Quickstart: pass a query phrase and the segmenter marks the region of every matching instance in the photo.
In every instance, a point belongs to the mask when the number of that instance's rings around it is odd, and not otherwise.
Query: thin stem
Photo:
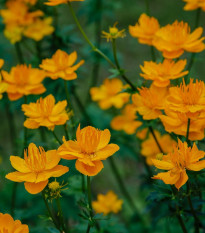
[[[161,153],[164,153],[162,148],[156,136],[152,127],[153,126],[149,126],[149,129],[158,147]]]
[[[189,142],[189,138],[188,140],[189,136],[189,132],[190,126],[190,121],[191,121],[189,117],[188,120],[187,127],[186,140],[188,144]]]
[[[20,64],[23,64],[24,62],[22,51],[20,45],[18,41],[16,44],[15,42],[15,47],[18,59]]]
[[[58,213],[59,215],[60,221],[62,228],[65,233],[68,233],[68,230],[66,226],[65,227],[64,217],[63,219],[63,214],[61,206],[60,199],[58,198],[57,197],[56,201],[58,209]]]
[[[68,134],[67,126],[66,122],[64,125],[64,129],[66,137],[66,140],[69,140],[70,138]]]
[[[24,149],[28,148],[27,147],[27,143],[28,131],[26,127],[24,127]],[[24,104],[27,104],[27,96],[24,96]],[[26,116],[24,114],[24,122],[26,120]]]
[[[155,53],[154,48],[153,46],[150,46],[150,48],[152,60],[153,61],[155,62],[156,61],[156,57]]]
[[[65,81],[64,79],[64,84],[66,95],[68,106],[69,110],[72,110],[72,106],[71,102],[68,88],[67,83],[66,79]]]
[[[15,217],[14,216],[14,212],[16,204],[16,196],[18,183],[16,181],[13,185],[12,190],[11,204],[11,208],[10,213],[11,211],[11,216]]]
[[[112,39],[113,57],[114,56],[115,63],[117,67],[117,68],[121,74],[122,77],[125,81],[126,82],[130,85],[132,89],[136,91],[137,89],[133,83],[122,73],[122,70],[119,63],[117,56],[116,41],[115,39]]]
[[[91,220],[92,222],[93,215],[92,202],[91,191],[91,187],[90,178],[91,177],[87,176],[87,194],[88,198],[89,212],[90,217],[89,215],[90,222]],[[86,232],[89,232],[92,226],[91,227],[90,223],[88,223],[88,227]]]
[[[89,223],[86,231],[86,233],[89,233],[91,228],[90,224]]]
[[[151,0],[145,0],[146,6],[146,13],[149,17],[150,15],[150,8],[149,1]]]
[[[60,146],[62,144],[60,140],[54,131],[53,129],[52,132],[55,138],[59,144]]]

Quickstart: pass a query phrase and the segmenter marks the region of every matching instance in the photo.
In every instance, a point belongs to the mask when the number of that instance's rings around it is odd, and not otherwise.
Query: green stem
[[[156,61],[156,57],[155,53],[154,48],[153,46],[150,46],[151,53],[152,61],[155,62]]]
[[[54,131],[53,129],[52,132],[55,138],[59,144],[60,146],[62,144],[60,140]]]
[[[11,204],[11,208],[10,213],[11,211],[11,215],[13,218],[15,213],[14,212],[16,204],[16,200],[17,188],[18,184],[16,181],[13,185],[12,190]]]
[[[18,41],[16,44],[15,42],[15,47],[18,59],[20,64],[23,64],[24,62],[22,51],[20,45]]]
[[[63,229],[64,233],[68,233],[68,230],[66,226],[65,225],[64,221],[63,214],[61,206],[60,199],[58,198],[57,197],[56,201],[58,209],[59,219],[60,217],[60,222],[62,229]]]
[[[160,151],[160,152],[164,154],[163,150],[156,136],[152,127],[153,126],[149,126],[149,129],[158,147]]]
[[[116,41],[115,39],[112,39],[112,42],[113,54],[116,66],[122,77],[126,83],[128,83],[133,90],[136,91],[137,89],[133,83],[122,73],[122,70],[119,63],[117,56]]]
[[[189,145],[189,138],[188,140],[189,136],[190,122],[191,121],[189,117],[188,119],[187,126],[186,139],[186,141]]]
[[[86,231],[86,233],[89,233],[91,228],[90,224],[89,223]]]
[[[91,191],[91,187],[90,176],[87,176],[87,193],[88,199],[89,211],[89,215],[90,221],[92,221],[93,215],[92,202]],[[89,232],[92,226],[91,227],[90,223],[88,223],[88,228],[86,232]]]
[[[70,140],[70,139],[67,128],[67,124],[65,122],[64,127],[64,129],[66,137],[66,140]]]
[[[26,127],[24,127],[24,149],[26,149],[28,145],[27,144],[28,131]],[[24,96],[24,104],[27,104],[27,96]],[[24,122],[26,120],[26,116],[24,114]]]
[[[68,88],[67,83],[66,79],[65,81],[64,79],[64,84],[66,95],[68,106],[69,110],[72,110],[72,106],[71,102]]]

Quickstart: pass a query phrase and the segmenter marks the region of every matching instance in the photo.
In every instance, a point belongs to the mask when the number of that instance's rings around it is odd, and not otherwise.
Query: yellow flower
[[[84,63],[84,60],[81,60],[78,64],[74,65],[77,59],[77,55],[76,51],[72,52],[71,54],[67,54],[67,53],[61,50],[57,50],[55,54],[53,55],[51,59],[45,59],[43,60],[41,66],[40,64],[40,68],[42,68],[50,78],[55,79],[61,78],[65,80],[73,80],[77,78],[77,75],[75,71]]]
[[[142,125],[142,122],[138,121],[137,120],[136,109],[133,104],[129,104],[125,106],[125,107],[122,111],[122,115],[121,115],[114,117],[112,121],[111,120],[111,125],[112,129],[117,130],[123,130],[128,134],[132,134],[136,132],[136,129]]]
[[[2,99],[3,95],[2,95],[5,91],[6,93],[6,91],[8,87],[8,86],[3,80],[2,82],[1,69],[4,63],[4,60],[2,59],[0,59],[0,99]]]
[[[7,93],[10,100],[16,100],[20,98],[25,95],[37,94],[41,94],[45,92],[46,90],[42,83],[41,83],[45,77],[45,72],[35,68],[32,68],[29,64],[28,68],[26,65],[16,65],[18,66],[12,68],[10,72],[2,71],[3,78],[6,83],[8,84]]]
[[[138,38],[139,43],[150,45],[153,45],[153,38],[154,38],[157,31],[159,30],[160,26],[158,22],[158,20],[153,17],[150,17],[143,13],[140,17],[139,19],[139,23],[135,23],[137,24],[134,26],[129,26],[129,31],[132,37],[134,37]]]
[[[123,201],[119,199],[118,198],[116,194],[112,191],[110,191],[106,193],[108,194],[102,195],[104,194],[98,194],[97,197],[97,201],[93,201],[92,204],[93,208],[96,213],[103,213],[104,216],[108,215],[110,213],[115,213],[115,214],[119,212],[122,208]]]
[[[122,108],[123,105],[129,101],[130,94],[126,93],[127,92],[122,92],[125,87],[120,79],[116,78],[112,79],[105,79],[103,83],[100,87],[94,87],[90,89],[90,91],[91,97],[93,101],[97,101],[101,109],[107,109],[112,107],[113,106],[117,108]]]
[[[29,233],[29,229],[27,225],[20,223],[22,222],[18,220],[14,220],[9,214],[4,214],[0,213],[0,232],[3,233],[18,233],[16,232],[23,233]]]
[[[183,21],[179,22],[177,20],[171,25],[169,24],[163,27],[157,31],[153,41],[153,45],[160,51],[161,51],[164,57],[167,58],[171,59],[180,57],[184,52],[184,51],[191,52],[195,53],[203,51],[205,48],[203,41],[205,37],[201,37],[201,36],[203,32],[203,27],[199,27],[196,29],[191,33],[190,27],[189,27],[188,23],[184,23]]]
[[[205,160],[199,160],[203,158],[204,158],[205,152],[203,151],[199,151],[195,143],[194,143],[193,147],[188,147],[187,143],[185,142],[181,142],[178,138],[178,145],[174,146],[173,151],[162,157],[162,160],[153,159],[153,163],[158,169],[167,170],[167,172],[163,172],[159,173],[152,178],[155,179],[161,179],[166,184],[174,185],[178,190],[182,186],[187,182],[188,178],[186,171],[187,170],[195,171],[199,171],[205,168]]]
[[[188,71],[183,71],[186,65],[186,60],[180,60],[176,62],[166,59],[161,63],[156,63],[151,61],[149,62],[144,61],[144,66],[140,66],[141,69],[143,73],[140,74],[143,78],[148,80],[152,80],[154,85],[158,87],[165,87],[170,85],[170,80],[176,79],[188,74]]]
[[[85,1],[83,0],[48,0],[48,2],[43,3],[50,6],[60,5],[61,4],[65,4],[69,2],[78,1]]]
[[[119,146],[115,144],[109,144],[110,138],[111,137],[110,132],[108,129],[102,131],[95,128],[91,126],[86,127],[81,130],[79,124],[76,134],[76,140],[71,140],[67,141],[63,138],[64,144],[58,148],[58,152],[60,156],[64,159],[71,160],[76,159],[76,163],[75,165],[77,170],[81,173],[88,176],[95,176],[101,171],[104,166],[101,160],[105,160],[119,150]]]
[[[141,154],[146,157],[146,161],[149,166],[153,165],[152,159],[155,159],[158,154],[161,153],[157,144],[151,133],[150,132],[148,138],[144,141],[142,142],[141,147]],[[161,135],[160,132],[159,132],[155,130],[154,132],[157,139],[164,153],[168,153],[173,151],[173,145],[174,145],[178,144],[167,134]]]
[[[161,114],[162,116],[162,110],[164,109],[165,99],[168,93],[167,88],[158,88],[153,85],[149,88],[144,87],[137,89],[139,90],[139,94],[137,93],[132,95],[132,101],[140,115],[142,115],[144,120],[149,120],[158,118]]]
[[[13,44],[15,44],[17,42],[21,41],[23,34],[24,27],[23,29],[23,27],[15,26],[7,26],[4,31],[4,34],[7,39]]]
[[[25,188],[28,192],[32,194],[36,194],[40,192],[45,188],[48,183],[48,179],[51,177],[59,177],[68,172],[69,168],[65,166],[59,165],[58,164],[60,160],[60,156],[58,154],[56,150],[49,150],[46,153],[42,147],[37,148],[34,143],[30,143],[28,149],[24,151],[24,159],[17,156],[10,156],[10,160],[12,165],[17,171],[7,174],[6,178],[15,182],[24,182]]]
[[[204,12],[205,10],[205,0],[182,0],[187,3],[186,4],[184,7],[184,10],[190,11],[188,10],[194,10],[198,8],[201,8]]]
[[[103,38],[107,38],[107,42],[111,41],[112,39],[123,38],[126,36],[125,31],[125,29],[119,31],[117,27],[116,28],[117,23],[116,23],[112,26],[114,27],[109,27],[109,32],[102,31],[102,36]]]
[[[53,20],[52,17],[48,17],[41,20],[42,19],[38,19],[33,23],[31,24],[24,30],[23,35],[27,37],[36,40],[34,41],[39,41],[43,39],[46,36],[51,35],[54,31],[54,27],[51,25]]]
[[[52,130],[54,130],[55,125],[64,125],[69,118],[68,114],[65,109],[67,105],[67,101],[66,100],[62,101],[59,101],[59,102],[55,104],[55,100],[54,96],[51,94],[44,98],[41,97],[36,103],[24,104],[22,105],[22,109],[24,112],[25,116],[29,117],[28,118],[24,123],[25,128],[35,129],[40,127],[41,126],[47,127]]]

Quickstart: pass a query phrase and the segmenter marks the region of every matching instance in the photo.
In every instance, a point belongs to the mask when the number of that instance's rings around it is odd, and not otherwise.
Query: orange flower
[[[167,95],[167,88],[158,88],[153,85],[149,88],[144,87],[137,89],[139,90],[139,94],[137,93],[132,95],[132,101],[140,115],[142,115],[144,120],[149,120],[158,118],[162,114],[161,110],[165,108],[164,107],[165,99]]]
[[[129,101],[130,94],[125,92],[122,92],[125,87],[127,87],[127,85],[125,86],[120,79],[116,78],[113,79],[105,79],[103,83],[104,84],[99,87],[94,87],[90,89],[90,91],[91,97],[93,101],[97,101],[101,109],[107,109],[112,107],[113,106],[117,108],[122,108],[123,105]]]
[[[5,92],[6,92],[8,85],[4,82],[2,81],[1,70],[2,67],[4,63],[4,60],[2,59],[0,59],[0,99],[2,99],[3,95],[1,95]]]
[[[4,33],[5,37],[9,40],[11,44],[15,44],[15,43],[20,41],[22,38],[24,29],[23,27],[15,26],[7,26],[4,31]]]
[[[20,223],[22,222],[18,220],[14,220],[9,214],[4,214],[0,213],[0,232],[3,233],[18,233],[16,232],[23,233],[29,233],[29,229],[27,225]]]
[[[187,114],[178,112],[172,111],[167,108],[165,110],[165,114],[167,115],[161,115],[160,118],[164,126],[166,131],[170,133],[173,132],[178,135],[186,136],[187,132],[188,119],[190,119],[189,135],[189,140],[201,140],[204,138],[205,120],[205,114],[203,113],[202,113],[197,116],[190,118],[192,119],[189,118]]]
[[[187,3],[186,4],[184,7],[184,10],[190,11],[188,10],[194,10],[198,8],[201,8],[204,12],[205,10],[205,0],[182,0]]]
[[[122,209],[122,207],[123,201],[119,199],[118,198],[116,194],[112,191],[110,191],[106,193],[108,194],[102,195],[104,194],[98,194],[97,197],[97,201],[93,201],[92,204],[93,208],[95,212],[100,214],[101,212],[105,216],[112,212],[116,214],[117,213]]]
[[[66,100],[62,101],[59,101],[59,102],[55,104],[55,100],[54,96],[51,94],[44,98],[41,97],[36,103],[24,104],[22,105],[22,109],[24,113],[28,118],[24,123],[25,128],[34,129],[38,128],[41,126],[47,127],[52,130],[54,130],[55,125],[64,125],[69,118],[68,114],[65,109],[67,105],[67,101]]]
[[[195,171],[199,171],[205,168],[205,160],[198,161],[203,158],[204,158],[205,152],[203,151],[199,151],[195,143],[194,144],[192,148],[188,146],[186,142],[181,142],[178,138],[178,145],[174,146],[173,151],[173,152],[167,154],[162,157],[162,160],[153,159],[153,163],[158,169],[167,170],[169,171],[165,172],[159,173],[157,175],[152,178],[155,179],[161,179],[166,184],[174,185],[178,190],[182,186],[187,182],[188,178],[186,171],[187,170]]]
[[[148,138],[144,141],[142,142],[141,147],[141,154],[146,157],[146,161],[149,166],[153,165],[152,159],[155,159],[157,155],[161,153],[157,144],[151,133],[150,132]],[[159,132],[155,130],[154,132],[157,139],[163,151],[163,152],[168,153],[173,151],[173,145],[176,145],[176,142],[167,134],[161,135],[160,132]]]
[[[153,43],[153,39],[157,31],[159,30],[160,26],[158,22],[158,20],[153,17],[150,17],[143,13],[140,17],[139,19],[139,23],[135,23],[137,24],[134,26],[129,26],[129,31],[131,35],[132,36],[138,38],[139,43],[150,45],[154,44]]]
[[[76,134],[76,141],[71,140],[67,141],[63,138],[64,144],[58,148],[58,152],[62,159],[72,160],[75,159],[77,160],[75,165],[77,170],[83,174],[89,176],[95,176],[101,171],[104,166],[101,160],[105,160],[119,150],[118,145],[114,144],[109,144],[110,138],[111,137],[110,132],[108,129],[102,131],[95,128],[91,126],[86,127],[81,130],[79,124]]]
[[[15,182],[24,182],[25,188],[28,192],[32,194],[36,194],[40,192],[45,188],[48,183],[48,179],[51,177],[59,177],[68,172],[69,168],[65,166],[59,165],[58,164],[60,160],[60,156],[58,154],[56,150],[49,150],[46,153],[42,147],[37,148],[34,143],[30,143],[28,149],[24,151],[24,159],[17,156],[10,156],[10,160],[12,165],[17,171],[7,174],[6,178]]]
[[[141,130],[137,130],[136,137],[142,140],[144,140],[146,137],[148,132],[148,128],[145,128]]]
[[[115,130],[123,130],[128,134],[132,134],[136,132],[136,129],[142,125],[142,122],[135,120],[137,119],[136,112],[136,108],[131,104],[129,104],[125,106],[125,107],[122,111],[122,115],[121,115],[114,117],[112,121],[111,122],[111,127]]]
[[[154,85],[158,87],[165,87],[170,85],[170,80],[176,79],[188,74],[188,71],[183,71],[186,65],[186,60],[181,60],[176,62],[166,59],[161,63],[156,63],[151,61],[149,62],[144,61],[144,66],[140,66],[141,69],[143,73],[139,74],[145,79],[154,81],[153,82],[153,86]]]
[[[69,2],[78,1],[85,1],[83,0],[48,0],[48,2],[43,3],[50,6],[57,6],[55,5],[65,4]]]
[[[126,36],[125,31],[125,29],[119,31],[117,27],[116,28],[117,23],[116,23],[112,26],[114,27],[109,27],[109,32],[102,31],[102,36],[103,38],[107,38],[107,42],[111,41],[112,39],[123,38]]]
[[[36,40],[34,41],[39,41],[43,39],[45,36],[50,35],[54,32],[54,27],[51,25],[53,20],[52,17],[48,17],[43,19],[37,19],[34,23],[29,25],[24,31],[23,33],[26,37]]]
[[[203,27],[199,27],[196,29],[191,33],[190,32],[190,28],[188,24],[189,23],[184,23],[183,21],[179,22],[176,20],[172,25],[168,24],[167,26],[163,27],[157,31],[155,37],[153,41],[153,45],[160,51],[162,52],[164,57],[167,58],[171,59],[180,57],[184,52],[184,51],[191,52],[195,53],[203,51],[205,48],[203,41],[205,37],[201,37],[201,36],[203,32]]]
[[[53,55],[51,59],[44,59],[39,67],[46,71],[47,76],[55,80],[56,79],[61,78],[65,80],[73,80],[77,78],[77,75],[75,71],[84,63],[84,60],[81,60],[78,64],[74,65],[72,65],[76,62],[77,58],[77,54],[75,50],[72,54],[68,54],[65,52],[61,50],[57,50],[55,54]]]
[[[5,82],[8,84],[7,93],[10,100],[15,100],[19,99],[23,96],[26,95],[37,94],[41,94],[45,92],[46,90],[42,83],[41,83],[45,77],[45,72],[35,68],[32,68],[29,64],[28,68],[26,65],[16,65],[18,66],[12,68],[10,72],[2,71],[3,77]]]

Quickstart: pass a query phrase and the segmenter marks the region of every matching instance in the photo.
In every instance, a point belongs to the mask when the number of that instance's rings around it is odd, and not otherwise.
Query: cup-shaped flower
[[[116,27],[117,23],[116,23],[112,26],[114,27],[109,27],[109,32],[102,31],[102,37],[107,39],[107,42],[111,41],[112,39],[123,38],[126,36],[125,31],[125,29],[120,30]]]
[[[7,93],[10,100],[16,100],[21,98],[21,97],[33,94],[35,95],[44,93],[46,90],[42,83],[45,77],[45,72],[36,68],[32,68],[29,64],[29,66],[23,65],[16,65],[18,66],[12,68],[10,72],[2,71],[2,75],[5,82],[8,84]]]
[[[169,154],[163,156],[161,160],[154,159],[152,160],[155,167],[159,168],[157,169],[167,170],[167,172],[163,172],[159,173],[152,178],[155,179],[161,179],[166,184],[174,185],[178,189],[186,183],[188,179],[188,174],[187,176],[186,170],[197,171],[199,171],[205,168],[205,160],[199,160],[204,158],[205,152],[203,151],[199,151],[195,143],[194,143],[193,147],[188,147],[187,143],[185,141],[184,143],[178,139],[178,145],[174,146],[173,151],[174,152],[168,153]]]
[[[160,26],[158,22],[158,20],[153,17],[150,17],[143,13],[140,17],[139,20],[139,22],[134,26],[129,26],[129,31],[132,37],[138,38],[139,43],[150,45],[153,45],[153,38],[154,38],[157,31],[159,30]]]
[[[28,118],[24,123],[25,128],[33,129],[40,128],[38,127],[43,126],[53,130],[56,125],[64,125],[69,118],[69,116],[65,109],[67,105],[67,101],[66,100],[62,101],[60,101],[55,104],[55,100],[54,96],[51,94],[44,98],[41,97],[36,103],[24,104],[22,105],[22,109],[24,112],[25,116],[29,117]]]
[[[126,132],[124,133],[130,134],[134,134],[138,128],[142,125],[142,122],[138,121],[137,122],[137,118],[136,111],[137,111],[134,105],[132,104],[127,104],[123,110],[122,109],[122,114],[113,118],[111,122],[111,125],[112,129],[117,130],[122,130]]]
[[[142,142],[141,147],[141,153],[146,159],[146,163],[151,166],[152,165],[153,165],[152,159],[156,159],[156,156],[161,153],[157,144],[151,133],[149,133],[148,138],[144,141]],[[164,153],[168,153],[173,151],[173,145],[176,145],[176,142],[172,139],[170,135],[168,134],[161,135],[160,132],[155,130],[154,132],[159,144],[162,149]]]
[[[8,179],[15,182],[24,182],[25,188],[28,192],[32,194],[36,194],[40,192],[45,188],[48,183],[48,179],[51,177],[59,177],[69,171],[69,168],[65,166],[59,165],[60,157],[56,150],[50,150],[46,152],[42,147],[37,148],[37,147],[34,143],[30,143],[28,149],[24,151],[24,159],[17,156],[11,156],[10,158],[11,164],[17,171],[7,174],[6,177]]]
[[[2,99],[3,95],[1,95],[5,92],[6,92],[8,86],[3,80],[2,82],[1,69],[4,64],[4,60],[2,59],[0,59],[0,99]]]
[[[162,52],[163,56],[166,58],[172,59],[180,57],[184,52],[185,51],[189,52],[196,53],[203,51],[205,48],[203,41],[205,37],[201,37],[201,36],[203,32],[203,27],[199,27],[196,29],[191,33],[190,27],[189,27],[188,23],[181,22],[175,21],[172,25],[169,24],[163,27],[156,32],[153,42],[153,44],[158,50]]]
[[[74,141],[72,140],[66,141],[63,138],[64,144],[58,148],[58,153],[63,159],[72,160],[76,159],[76,163],[75,165],[77,170],[81,173],[88,176],[95,176],[101,171],[104,166],[101,160],[105,160],[119,150],[119,146],[115,144],[109,144],[110,139],[111,135],[108,129],[102,131],[90,126],[80,129],[80,124],[76,133],[76,140]]]
[[[76,62],[77,58],[77,53],[75,50],[73,53],[69,54],[61,50],[57,50],[55,54],[49,59],[44,59],[39,67],[46,71],[47,76],[55,80],[56,79],[61,78],[65,80],[73,80],[77,78],[77,75],[75,71],[84,63],[84,60],[82,60],[78,63],[75,66],[74,63]]]
[[[111,213],[115,213],[115,214],[119,212],[122,208],[123,201],[120,199],[118,199],[117,195],[112,191],[110,191],[106,193],[108,194],[102,195],[104,194],[98,194],[97,196],[97,200],[92,202],[92,205],[95,212],[100,214],[101,212],[105,216]]]
[[[15,220],[10,216],[12,215],[0,213],[0,232],[3,233],[29,233],[29,229],[27,225],[23,224],[22,224],[20,220]]]
[[[154,85],[158,87],[165,87],[170,85],[170,80],[173,80],[182,77],[187,74],[188,74],[188,71],[183,71],[186,65],[186,60],[180,60],[176,62],[172,61],[173,60],[164,59],[164,60],[162,63],[158,63],[150,61],[150,62],[145,61],[144,64],[144,66],[140,66],[141,69],[143,73],[139,74],[145,79],[148,80],[152,80]]]
[[[90,90],[91,97],[93,101],[97,101],[101,109],[108,109],[112,107],[113,106],[116,108],[122,108],[124,104],[128,102],[129,100],[130,94],[126,92],[123,92],[123,89],[127,87],[125,84],[124,86],[121,80],[117,78],[112,78],[114,79],[105,79],[103,83],[100,87],[92,87]]]
[[[43,3],[50,6],[57,6],[55,5],[65,4],[69,2],[78,1],[85,1],[83,0],[48,0],[48,2]]]
[[[149,88],[147,88],[143,87],[138,89],[139,91],[139,93],[133,94],[132,97],[133,104],[134,104],[139,114],[143,116],[143,119],[148,120],[155,119],[162,115],[162,110],[164,109],[165,99],[168,93],[168,92],[167,88],[158,88],[153,85]]]
[[[205,11],[205,0],[182,0],[187,3],[186,4],[184,7],[184,10],[190,11],[188,10],[194,10],[200,8],[204,11]]]

